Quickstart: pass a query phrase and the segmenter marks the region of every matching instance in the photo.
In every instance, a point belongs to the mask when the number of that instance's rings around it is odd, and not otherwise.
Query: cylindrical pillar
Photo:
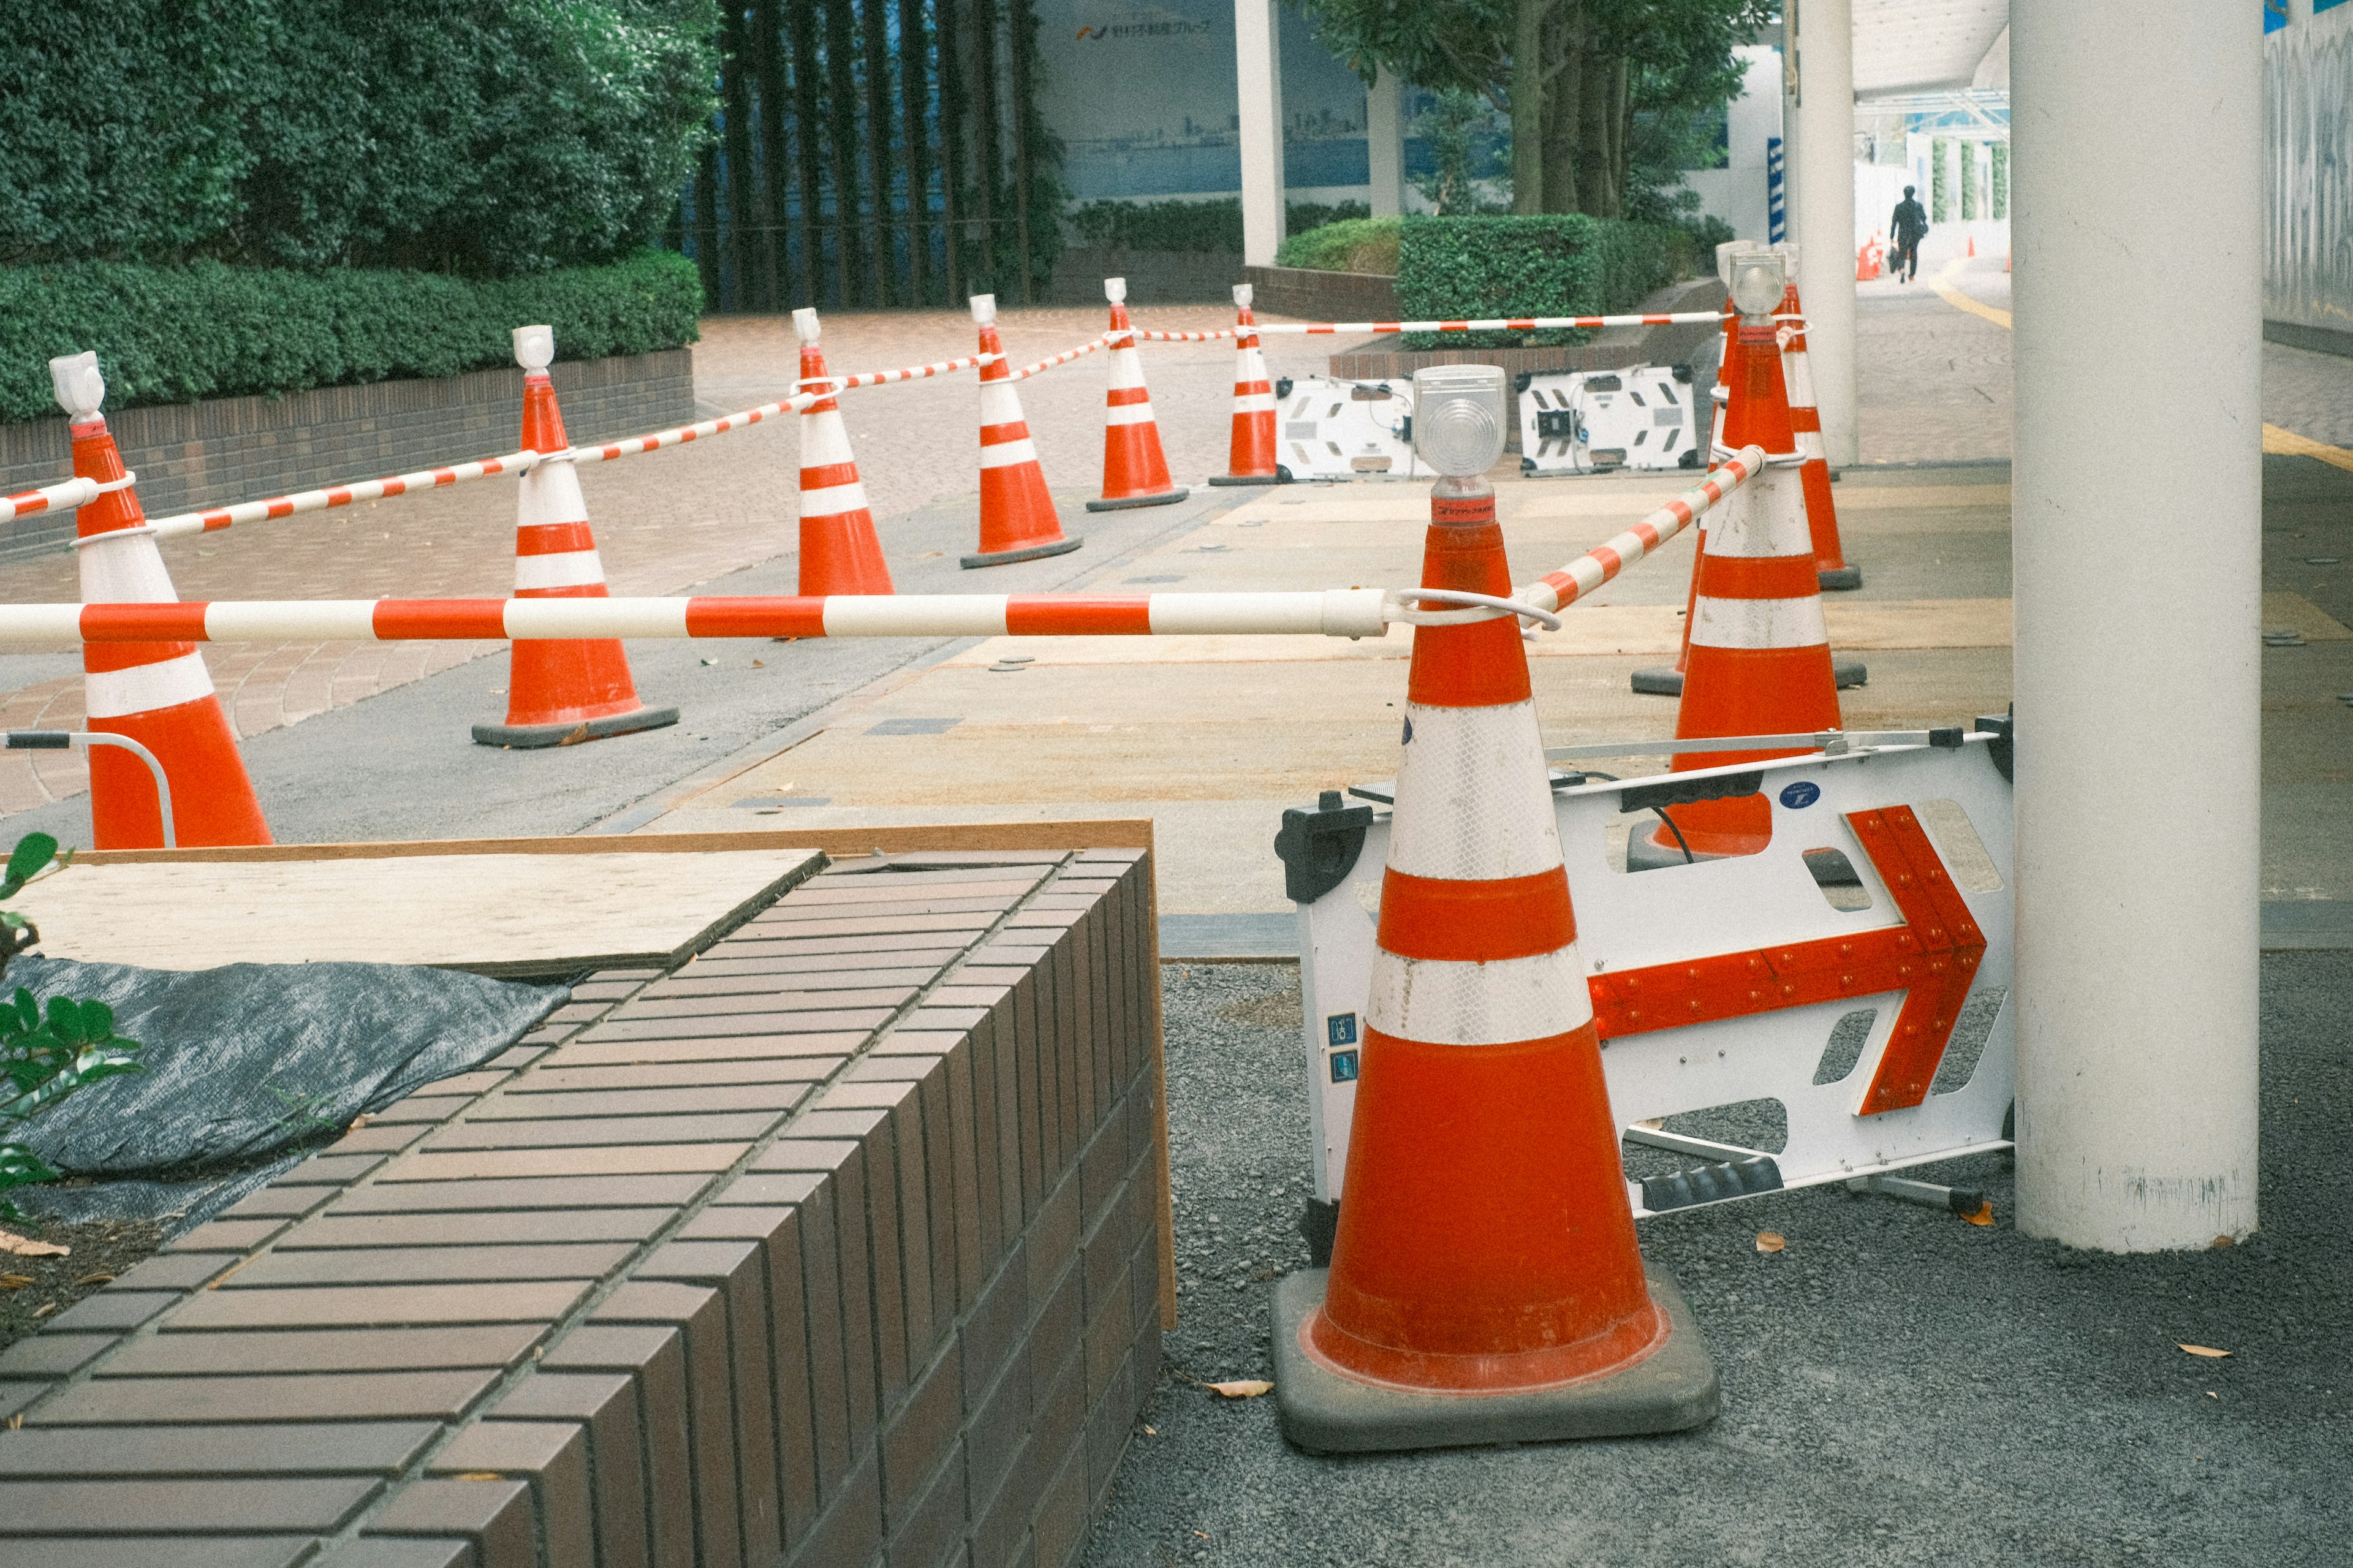
[[[1398,216],[1402,210],[1403,181],[1403,86],[1394,71],[1384,70],[1366,90],[1366,119],[1370,214],[1375,217]]]
[[[1790,236],[1801,248],[1798,283],[1807,317],[1808,351],[1828,461],[1836,469],[1859,461],[1856,406],[1854,257],[1855,202],[1853,171],[1853,53],[1851,0],[1806,0],[1796,10],[1796,89],[1784,119],[1789,126]]]
[[[1285,234],[1283,153],[1278,23],[1274,0],[1235,0],[1239,136],[1245,265],[1271,266]]]
[[[2255,14],[2200,0],[2015,0],[2013,24],[2015,694],[2017,699],[2018,1223],[2026,1233],[2116,1252],[2193,1247],[2251,1232],[2257,1218],[2260,738],[2262,48]],[[2164,429],[2191,437],[2168,449]]]

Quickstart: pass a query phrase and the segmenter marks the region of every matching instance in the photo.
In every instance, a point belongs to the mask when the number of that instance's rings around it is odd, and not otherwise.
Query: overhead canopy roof
[[[1852,0],[1854,90],[1859,100],[1936,89],[2008,86],[2005,31],[2010,22],[2010,0]]]

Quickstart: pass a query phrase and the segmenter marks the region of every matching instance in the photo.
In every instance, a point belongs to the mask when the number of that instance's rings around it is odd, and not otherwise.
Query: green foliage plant
[[[1281,267],[1394,276],[1397,270],[1403,219],[1396,217],[1345,219],[1291,236],[1277,252],[1276,264]]]
[[[0,1003],[0,1191],[55,1179],[58,1174],[10,1134],[32,1115],[92,1082],[141,1069],[136,1058],[140,1043],[114,1036],[112,1010],[101,1002],[52,997],[45,1009],[26,988],[18,987],[10,1002]],[[12,898],[47,868],[66,862],[54,837],[37,832],[18,840],[0,878],[0,899]],[[0,909],[0,964],[39,942],[39,931],[20,911]],[[1,1200],[0,1215],[14,1212]]]
[[[1930,219],[1939,224],[1952,220],[1952,199],[1950,164],[1952,142],[1946,138],[1932,138]]]
[[[1997,220],[2010,217],[2009,202],[2009,144],[1996,141],[1989,146],[1990,174],[1991,216]]]
[[[56,416],[45,363],[53,356],[95,349],[107,376],[111,409],[246,395],[271,395],[402,377],[438,377],[512,364],[512,328],[549,322],[562,358],[582,359],[666,350],[696,341],[702,300],[696,266],[683,256],[647,251],[612,265],[482,280],[412,271],[346,269],[311,272],[198,262],[166,268],[119,261],[0,268],[0,420],[18,421]]]
[[[1513,315],[1583,315],[1623,310],[1675,278],[1675,251],[1688,252],[1691,238],[1681,231],[1575,215],[1408,218],[1401,223],[1397,289],[1400,309],[1407,319],[1474,319]],[[1542,346],[1582,341],[1579,332],[1550,331],[1409,335],[1406,348]]]

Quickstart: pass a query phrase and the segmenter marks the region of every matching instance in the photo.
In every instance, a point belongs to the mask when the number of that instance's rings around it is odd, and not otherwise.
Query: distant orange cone
[[[1675,739],[1820,731],[1841,723],[1799,477],[1775,326],[1768,315],[1744,318],[1736,340],[1725,440],[1767,452],[1767,468],[1715,510],[1689,631],[1691,655],[1679,710]],[[1673,805],[1657,829],[1629,843],[1629,868],[1640,869],[1699,858],[1756,853],[1771,839],[1771,805],[1762,794]],[[1672,769],[1683,772],[1795,753],[1778,752],[1679,754]]]
[[[979,552],[961,558],[961,566],[971,569],[1055,555],[1079,549],[1082,540],[1063,534],[1005,358],[996,321],[997,303],[994,295],[979,295],[968,301],[978,330],[980,395],[980,512]]]
[[[805,596],[892,595],[894,589],[835,396],[826,386],[827,366],[819,345],[820,323],[815,309],[795,310],[793,319],[801,346],[801,383],[826,393],[801,415],[800,435],[798,593]]]
[[[540,324],[513,330],[515,357],[525,371],[521,445],[543,457],[519,481],[515,599],[609,597],[549,369],[554,349],[552,329]],[[479,744],[516,749],[553,747],[668,726],[680,718],[676,707],[648,708],[638,698],[623,644],[617,639],[524,639],[511,642],[509,704],[504,723],[473,725],[471,737]]]
[[[88,643],[84,645],[86,729],[137,740],[157,758],[171,790],[175,843],[182,847],[269,845],[273,841],[204,660],[193,643]],[[174,603],[179,601],[125,468],[101,413],[106,386],[92,352],[50,360],[54,394],[69,418],[74,474],[99,482],[102,493],[78,510],[79,566],[83,603]],[[94,843],[99,849],[162,847],[161,802],[145,762],[118,747],[91,747],[89,757]]]
[[[1967,254],[1968,258],[1974,258],[1977,254],[1973,234],[1968,237],[1968,247]]]
[[[1636,694],[1680,696],[1689,658],[1691,614],[1696,604],[1701,560],[1704,554],[1709,514],[1703,513],[1693,531],[1694,551],[1677,658],[1672,666],[1642,667],[1631,672],[1630,686]],[[1727,294],[1723,308],[1725,317],[1716,377],[1710,393],[1712,435],[1706,466],[1712,473],[1728,450],[1724,440],[1726,389],[1725,377],[1738,321],[1733,301]],[[1724,264],[1720,257],[1732,246],[1719,247],[1720,267]]]
[[[1312,1451],[1398,1449],[1682,1430],[1713,1418],[1720,1402],[1715,1373],[1687,1308],[1664,1275],[1646,1271],[1637,1247],[1519,626],[1509,617],[1414,632],[1403,740],[1345,1180],[1330,1268],[1285,1278],[1273,1301],[1275,1392],[1285,1435]],[[1512,586],[1491,489],[1481,480],[1441,479],[1434,493],[1422,584],[1507,596]]]
[[[1862,587],[1861,570],[1845,563],[1837,521],[1833,489],[1819,410],[1813,392],[1806,344],[1803,311],[1795,279],[1796,264],[1790,261],[1791,279],[1782,307],[1781,336],[1783,366],[1792,425],[1804,462],[1801,471],[1806,515],[1815,551],[1820,587],[1826,591],[1850,591]]]
[[[1087,510],[1098,511],[1171,503],[1184,500],[1189,491],[1171,482],[1124,300],[1126,292],[1124,279],[1106,279],[1105,292],[1110,303],[1110,384],[1107,399],[1103,492],[1100,499],[1086,501]]]
[[[1238,309],[1237,357],[1229,471],[1208,479],[1211,486],[1234,486],[1289,482],[1290,474],[1278,461],[1276,399],[1267,371],[1251,310],[1253,289],[1249,283],[1233,286],[1233,297]]]

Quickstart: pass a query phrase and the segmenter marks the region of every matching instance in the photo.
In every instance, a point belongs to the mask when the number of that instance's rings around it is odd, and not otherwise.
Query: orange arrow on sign
[[[1605,1039],[1899,990],[1907,993],[1894,1031],[1857,1113],[1861,1116],[1917,1106],[1926,1099],[1988,943],[1911,807],[1847,813],[1846,819],[1905,919],[1902,925],[1806,942],[1739,952],[1595,976],[1588,981],[1599,1032]]]

